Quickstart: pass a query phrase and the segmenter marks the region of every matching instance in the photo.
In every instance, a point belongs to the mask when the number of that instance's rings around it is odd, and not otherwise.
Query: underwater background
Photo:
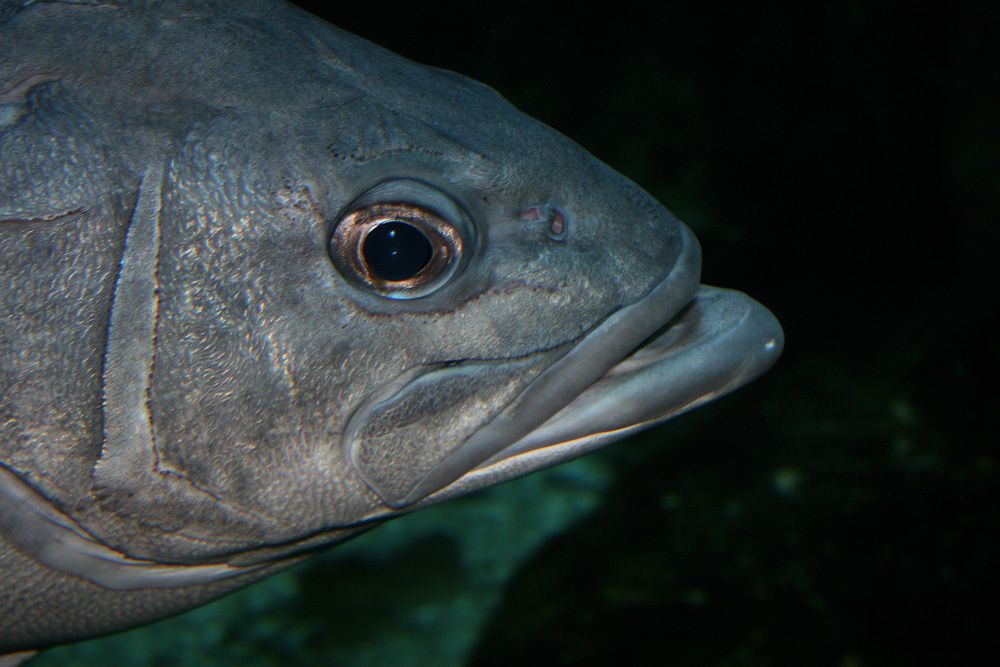
[[[1000,3],[972,0],[931,4],[848,0],[825,3],[675,2],[653,10],[617,3],[589,10],[515,3],[299,3],[341,27],[420,62],[453,69],[492,86],[519,107],[563,132],[652,193],[693,228],[703,245],[703,282],[743,290],[770,308],[786,328],[785,354],[767,375],[729,397],[583,459],[391,522],[302,565],[205,607],[142,629],[43,652],[29,667],[88,665],[394,665],[825,665],[838,666],[981,664],[977,652],[997,653],[1000,474],[998,451],[998,222],[1000,203]]]

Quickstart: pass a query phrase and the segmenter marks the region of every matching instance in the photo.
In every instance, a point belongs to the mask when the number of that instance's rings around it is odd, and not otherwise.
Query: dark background
[[[999,477],[997,449],[997,212],[1000,208],[1000,4],[972,1],[921,5],[910,2],[730,3],[685,1],[651,10],[616,2],[589,9],[509,3],[409,4],[299,2],[332,22],[415,60],[459,71],[492,86],[521,108],[566,134],[647,189],[693,227],[704,248],[703,282],[744,290],[771,308],[786,329],[786,352],[771,373],[728,398],[592,456],[602,487],[594,506],[532,548],[505,578],[468,647],[452,652],[453,664],[887,665],[970,664],[976,649],[997,649]],[[446,591],[468,591],[477,585],[450,538],[433,532],[380,563],[360,555],[320,562],[292,573],[283,602],[236,617],[243,630],[217,630],[217,655],[251,664],[383,664],[364,652],[388,645],[401,630],[390,623]],[[415,648],[393,655],[392,664],[448,664]],[[155,641],[174,642],[173,664],[183,663],[185,639],[160,631]],[[445,638],[461,629],[450,619],[423,624]],[[374,531],[402,531],[419,525],[422,513]],[[464,502],[483,505],[512,492],[502,487]],[[516,515],[526,528],[536,521],[537,502]]]
[[[996,641],[998,487],[997,418],[997,220],[1000,207],[1000,12],[996,3],[833,2],[791,4],[687,2],[651,10],[611,3],[589,10],[473,3],[444,12],[416,5],[389,18],[362,7],[337,7],[335,23],[414,59],[460,71],[496,88],[515,104],[566,134],[649,190],[696,230],[704,249],[703,282],[743,289],[771,308],[785,327],[788,347],[778,365],[755,385],[642,439],[609,450],[619,476],[604,505],[572,529],[548,542],[516,575],[480,642],[472,664],[510,664],[516,658],[544,659],[554,664],[598,664],[629,656],[671,664],[943,664]]]

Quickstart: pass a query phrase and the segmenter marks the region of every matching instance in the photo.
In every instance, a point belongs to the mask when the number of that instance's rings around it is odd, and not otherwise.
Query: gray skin
[[[202,604],[394,516],[567,460],[731,390],[765,371],[781,352],[782,330],[767,310],[742,294],[698,285],[700,250],[691,232],[646,193],[559,134],[515,110],[492,90],[453,73],[414,64],[279,1],[0,2],[0,499],[0,653],[28,650],[116,631]],[[418,289],[351,269],[367,261],[363,250],[334,236],[352,213],[384,204],[412,206],[423,223],[459,238]]]

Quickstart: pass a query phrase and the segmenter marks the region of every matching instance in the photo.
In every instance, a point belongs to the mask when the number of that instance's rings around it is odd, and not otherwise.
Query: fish
[[[765,307],[740,292],[700,284],[700,246],[691,230],[642,189],[554,130],[518,111],[491,88],[455,73],[410,62],[280,0],[71,0],[44,2],[0,0],[0,540],[0,654],[20,654],[144,624],[197,606],[277,572],[388,520],[582,455],[737,389],[772,367],[783,347],[782,327]]]

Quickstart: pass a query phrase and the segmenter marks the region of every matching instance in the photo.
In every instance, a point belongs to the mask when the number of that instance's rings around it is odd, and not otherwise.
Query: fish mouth
[[[416,509],[576,457],[626,435],[665,420],[741,386],[767,370],[779,356],[784,339],[778,321],[761,304],[738,292],[699,285],[700,249],[694,235],[681,224],[681,249],[676,262],[664,279],[639,300],[612,313],[530,383],[509,405],[421,476],[405,486],[379,485],[373,473],[354,459],[355,468],[385,503],[395,510]]]
[[[508,458],[554,446],[575,445],[585,441],[592,446],[597,446],[668,419],[736,389],[764,373],[777,359],[783,347],[783,333],[776,319],[765,307],[740,292],[701,285],[690,303],[642,345],[540,426],[481,465],[484,469]]]

